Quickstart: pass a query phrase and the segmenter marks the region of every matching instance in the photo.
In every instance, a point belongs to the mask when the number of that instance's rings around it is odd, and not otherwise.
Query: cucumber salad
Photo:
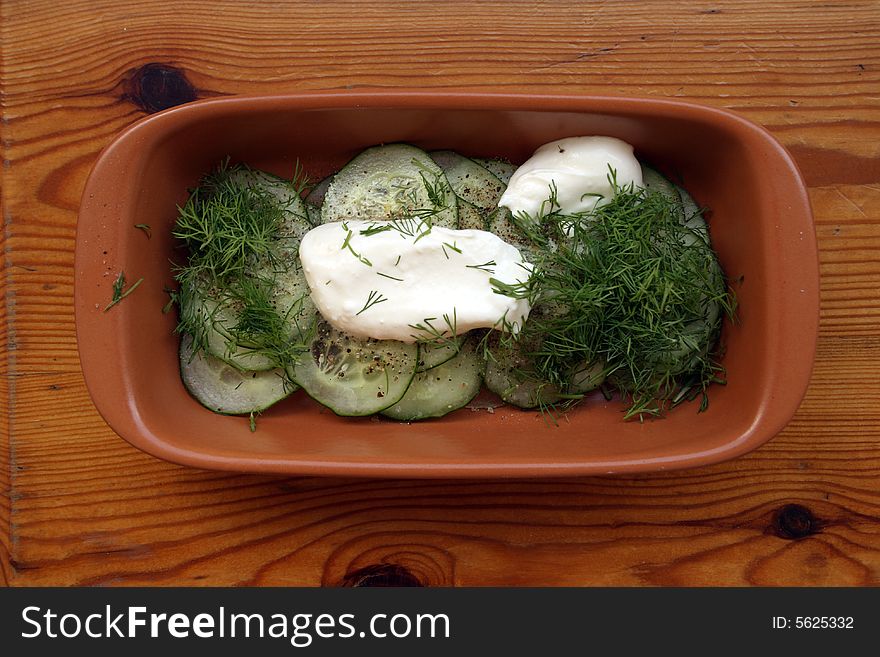
[[[519,168],[501,159],[470,158],[453,151],[428,151],[401,142],[367,148],[332,176],[310,186],[298,168],[290,180],[241,164],[223,164],[203,178],[180,210],[174,231],[184,255],[175,268],[181,377],[192,397],[214,412],[254,417],[299,389],[340,416],[382,415],[403,422],[439,417],[469,404],[483,386],[510,405],[555,414],[596,391],[621,400],[624,419],[660,416],[682,401],[700,398],[699,409],[706,408],[708,386],[724,381],[717,347],[722,321],[734,312],[734,300],[711,245],[703,212],[685,190],[635,158],[632,146],[612,137],[571,137],[544,145]]]

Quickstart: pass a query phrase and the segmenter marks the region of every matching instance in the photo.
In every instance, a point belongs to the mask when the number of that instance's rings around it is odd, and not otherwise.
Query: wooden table
[[[0,18],[2,48],[3,340],[0,441],[0,578],[9,585],[316,585],[408,583],[431,585],[880,585],[880,206],[880,4],[870,1],[565,2],[252,2],[73,0],[69,2],[5,0]],[[789,426],[766,446],[734,462],[688,471],[654,475],[498,482],[380,481],[252,476],[200,471],[161,462],[130,447],[106,426],[91,403],[80,372],[73,318],[73,249],[80,193],[96,156],[122,129],[149,113],[192,99],[229,94],[411,86],[433,88],[675,97],[731,109],[769,128],[792,152],[809,183],[821,253],[821,327],[814,375],[803,405]]]

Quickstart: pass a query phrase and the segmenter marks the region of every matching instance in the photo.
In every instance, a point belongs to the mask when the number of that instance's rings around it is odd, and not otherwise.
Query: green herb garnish
[[[494,292],[517,298],[527,298],[536,309],[516,336],[505,336],[501,340],[528,346],[526,355],[533,366],[523,377],[555,387],[563,399],[580,397],[566,394],[573,386],[573,372],[590,366],[607,373],[607,383],[629,403],[626,418],[659,416],[676,404],[702,394],[701,410],[706,409],[708,385],[724,381],[724,372],[713,350],[724,316],[733,317],[736,304],[705,235],[685,224],[680,203],[662,194],[631,186],[618,187],[612,171],[610,178],[615,190],[614,196],[590,212],[562,214],[553,190],[539,217],[517,216],[512,221],[534,246],[534,269],[527,283],[507,284],[491,278]]]
[[[206,274],[213,283],[244,275],[249,266],[258,258],[271,257],[274,243],[282,228],[284,217],[283,207],[277,198],[261,187],[247,182],[248,176],[254,175],[249,168],[223,165],[219,170],[205,178],[200,186],[194,190],[185,205],[180,209],[173,235],[184,242],[190,249],[188,269]]]
[[[389,300],[376,290],[374,290],[369,292],[367,300],[363,307],[355,315],[359,315],[375,305]]]
[[[139,279],[126,290],[125,287],[126,280],[124,272],[120,271],[120,272],[112,287],[112,295],[110,303],[104,308],[104,313],[130,294],[143,282],[143,278]]]
[[[180,211],[173,233],[188,249],[187,263],[176,268],[175,277],[180,287],[171,294],[181,310],[176,332],[192,335],[194,352],[207,349],[211,332],[218,333],[226,339],[228,355],[238,351],[258,354],[268,359],[274,367],[283,367],[295,361],[307,348],[315,325],[310,313],[304,313],[307,293],[298,299],[285,299],[282,307],[274,276],[298,265],[296,252],[283,246],[284,240],[293,229],[287,223],[290,203],[278,194],[285,192],[292,198],[300,195],[306,183],[298,164],[292,181],[271,181],[271,192],[260,180],[261,173],[244,166],[229,166],[227,162],[203,179]]]

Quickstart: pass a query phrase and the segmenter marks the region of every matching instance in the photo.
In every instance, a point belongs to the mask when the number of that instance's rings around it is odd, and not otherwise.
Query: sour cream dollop
[[[551,186],[555,186],[558,206],[562,212],[568,214],[593,210],[597,205],[609,202],[614,193],[609,177],[610,170],[616,171],[617,186],[622,187],[631,183],[639,187],[643,184],[641,168],[631,145],[617,138],[602,136],[584,136],[560,139],[539,147],[531,157],[515,171],[498,204],[507,207],[515,214],[522,212],[534,217],[538,215],[551,194]]]
[[[391,339],[409,343],[432,336],[414,327],[428,323],[439,332],[450,333],[453,325],[457,334],[481,327],[516,331],[527,319],[530,309],[527,300],[496,293],[492,279],[513,285],[527,281],[532,267],[524,261],[518,249],[495,235],[481,230],[458,230],[434,227],[427,232],[415,222],[345,221],[325,224],[310,230],[302,239],[299,250],[301,261],[312,299],[324,318],[337,328],[361,338]]]

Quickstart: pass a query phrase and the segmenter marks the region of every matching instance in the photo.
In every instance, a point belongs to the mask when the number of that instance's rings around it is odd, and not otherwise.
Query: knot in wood
[[[347,574],[341,583],[342,587],[419,587],[424,586],[417,577],[404,567],[394,564],[378,564],[362,568]]]
[[[197,100],[197,91],[187,78],[184,70],[173,66],[159,63],[148,63],[138,68],[130,70],[124,83],[124,90],[123,99],[132,102],[147,113],[153,113],[192,101]]]
[[[819,522],[808,508],[798,504],[789,504],[780,508],[775,515],[772,526],[774,532],[778,537],[791,540],[800,539],[818,532],[820,528]]]

